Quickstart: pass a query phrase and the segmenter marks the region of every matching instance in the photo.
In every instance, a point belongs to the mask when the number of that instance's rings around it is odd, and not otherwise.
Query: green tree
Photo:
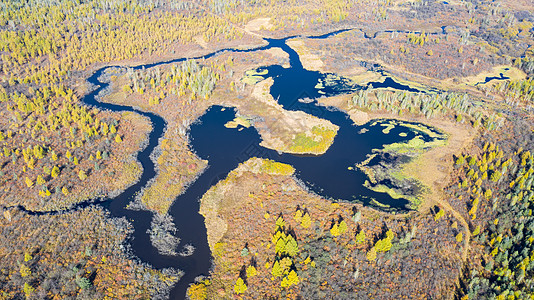
[[[79,277],[75,279],[78,286],[82,289],[89,289],[92,285],[91,281],[87,278],[83,277]]]

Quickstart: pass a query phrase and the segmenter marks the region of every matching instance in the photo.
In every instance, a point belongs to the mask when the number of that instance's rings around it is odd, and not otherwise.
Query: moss
[[[389,134],[392,129],[395,128],[395,125],[391,123],[387,123],[389,124],[381,124],[381,126],[386,127],[381,131],[385,134]]]
[[[371,186],[367,180],[364,185],[371,190],[376,192],[388,194],[391,198],[396,199],[407,199],[410,203],[412,205],[410,205],[412,209],[416,209],[420,206],[422,202],[420,198],[416,196],[411,196],[400,193],[395,189],[389,187],[385,185],[379,184],[375,186]],[[375,199],[374,203],[375,202],[379,203]],[[384,204],[380,205],[383,206]]]
[[[288,175],[288,176],[293,174],[295,170],[291,165],[278,162],[268,159],[264,159],[261,166],[260,167],[260,171],[268,174],[277,175]]]
[[[387,152],[408,153],[413,152],[422,153],[425,149],[446,145],[448,140],[444,139],[435,139],[426,143],[420,136],[417,136],[405,143],[393,143],[385,146],[381,151]]]
[[[240,125],[244,127],[249,128],[251,125],[251,121],[248,119],[244,117],[238,116],[240,117],[236,117],[234,120],[227,122],[224,126],[227,128],[236,128]]]
[[[337,133],[335,130],[330,129],[326,129],[320,126],[313,126],[311,134],[301,133],[297,134],[293,140],[290,149],[292,152],[305,153],[323,153],[329,148],[333,141]]]
[[[431,130],[428,126],[421,124],[415,124],[402,122],[398,125],[404,127],[414,129],[412,130],[418,131],[427,135],[431,138],[445,138],[446,136],[444,133],[438,132]]]
[[[249,70],[245,72],[245,76],[240,80],[243,82],[250,85],[253,85],[263,80],[264,79],[264,75],[268,75],[268,70],[259,71],[256,69],[252,69],[254,70]]]

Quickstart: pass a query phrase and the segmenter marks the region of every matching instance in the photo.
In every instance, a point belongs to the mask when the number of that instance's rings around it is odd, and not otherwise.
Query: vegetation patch
[[[250,120],[244,117],[240,116],[236,117],[234,120],[227,122],[224,126],[227,128],[237,128],[238,126],[242,126],[246,128],[250,127],[252,124]]]
[[[288,176],[293,174],[295,170],[291,165],[286,164],[267,159],[264,159],[260,168],[260,171],[263,172],[274,175],[283,175]]]
[[[261,70],[255,69],[251,69],[253,70],[248,70],[245,72],[245,76],[241,79],[241,81],[249,85],[254,85],[259,82],[265,79],[265,75],[269,74],[267,69]]]
[[[302,153],[323,153],[329,148],[333,141],[337,133],[337,130],[332,130],[317,126],[314,126],[311,131],[311,134],[304,133],[300,133],[296,135],[292,142],[289,149],[293,152]]]

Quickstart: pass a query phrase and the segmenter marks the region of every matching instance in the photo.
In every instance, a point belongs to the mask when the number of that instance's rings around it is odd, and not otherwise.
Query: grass
[[[293,174],[295,170],[291,165],[277,162],[272,160],[267,159],[263,159],[261,167],[260,165],[260,171],[268,174],[277,175],[286,175],[288,176]]]
[[[422,201],[419,197],[415,196],[410,196],[400,193],[395,189],[388,187],[385,185],[379,184],[375,186],[371,186],[367,180],[364,185],[369,189],[376,192],[388,194],[391,198],[396,199],[407,199],[411,204],[412,209],[416,209],[421,205]],[[379,203],[380,207],[386,205],[384,204]],[[378,203],[380,202],[376,201],[374,201]]]
[[[493,80],[489,82],[485,83],[486,77],[499,77],[501,73],[506,77],[508,77],[512,80],[524,79],[526,76],[524,72],[514,67],[506,65],[497,66],[493,67],[490,71],[480,73],[474,76],[466,77],[464,79],[466,84],[475,86],[478,83],[483,86],[488,84],[492,82]]]
[[[429,137],[434,138],[444,138],[445,136],[446,135],[442,133],[440,134],[435,132],[431,130],[430,129],[429,127],[422,124],[414,124],[401,122],[400,125],[401,126],[413,129],[421,132],[428,135]]]
[[[237,116],[234,120],[227,122],[224,126],[227,128],[236,128],[240,125],[246,128],[248,128],[252,125],[250,120],[244,117],[240,116],[238,118]]]
[[[426,149],[446,145],[447,143],[447,135],[443,133],[440,133],[433,131],[427,126],[420,124],[413,124],[403,122],[398,125],[409,128],[427,135],[433,140],[426,143],[419,135],[412,139],[407,142],[399,143],[394,143],[384,146],[383,151],[388,152],[408,153],[409,152],[421,152]],[[383,126],[387,126],[383,131],[386,135],[391,130],[390,125],[381,124]]]
[[[412,139],[405,143],[394,143],[384,146],[383,151],[388,152],[406,153],[411,152],[422,152],[426,149],[446,145],[447,140],[439,140],[435,139],[429,142],[422,140],[420,136],[416,136],[416,137]]]
[[[386,127],[381,131],[385,134],[389,134],[391,130],[391,129],[395,128],[395,125],[391,123],[387,124],[381,124],[381,126]]]
[[[335,138],[336,132],[335,130],[328,129],[318,126],[314,126],[312,129],[311,135],[304,133],[300,133],[296,135],[291,144],[290,149],[292,152],[305,153],[324,153],[330,146]]]
[[[245,76],[241,79],[241,81],[249,85],[254,85],[259,82],[263,80],[264,78],[263,76],[268,74],[268,70],[264,70],[260,72],[259,72],[255,69],[251,70],[249,70],[245,72]]]

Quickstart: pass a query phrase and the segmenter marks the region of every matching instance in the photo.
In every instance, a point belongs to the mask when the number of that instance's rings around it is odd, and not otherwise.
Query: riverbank
[[[453,155],[456,155],[469,147],[477,133],[478,130],[469,125],[452,121],[446,117],[428,118],[418,115],[400,115],[382,111],[364,111],[360,109],[349,107],[348,103],[353,95],[340,95],[340,96],[318,99],[321,104],[337,107],[341,109],[346,110],[353,122],[358,125],[362,125],[375,119],[391,119],[426,124],[434,127],[442,131],[447,137],[446,143],[442,145],[423,152],[419,155],[413,158],[406,164],[401,167],[400,175],[405,178],[414,178],[428,188],[421,196],[422,202],[418,209],[420,211],[425,211],[438,203],[438,199],[443,198],[442,190],[451,182],[450,174],[452,173],[453,159]]]

